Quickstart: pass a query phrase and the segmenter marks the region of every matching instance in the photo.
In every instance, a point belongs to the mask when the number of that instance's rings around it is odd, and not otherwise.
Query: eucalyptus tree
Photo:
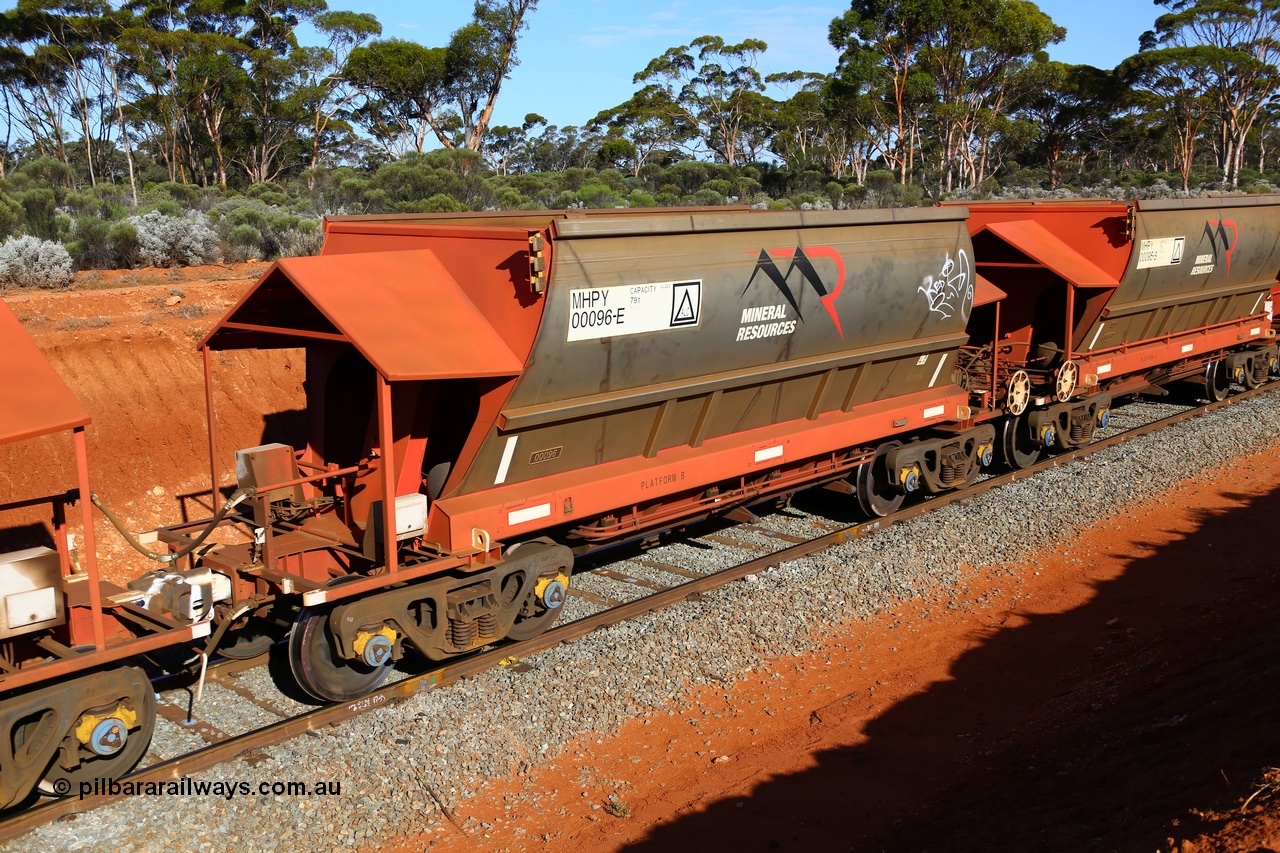
[[[433,132],[447,137],[437,113],[442,105],[445,76],[445,48],[430,48],[414,42],[398,39],[386,39],[355,48],[350,52],[343,75],[361,93],[361,99],[353,112],[353,120],[364,129],[389,156],[398,157],[412,151],[420,153],[424,151]]]
[[[236,156],[232,159],[244,170],[251,183],[274,181],[284,170],[305,163],[300,131],[308,124],[307,106],[298,89],[304,83],[307,52],[299,48],[296,28],[328,10],[326,0],[193,0],[187,16],[194,28],[206,28],[238,39],[243,45],[243,67],[248,79],[242,93],[241,108],[231,132],[236,145]]]
[[[699,138],[698,127],[686,110],[672,100],[669,92],[661,86],[651,84],[643,87],[620,105],[602,111],[591,120],[589,126],[603,129],[606,135],[602,146],[607,145],[609,149],[606,159],[624,166],[634,176],[639,176],[645,165],[656,160],[667,159]]]
[[[822,102],[822,89],[827,79],[825,75],[810,72],[794,71],[768,75],[766,82],[779,88],[787,95],[773,111],[776,132],[772,135],[770,150],[793,170],[802,169],[823,158],[827,121]]]
[[[1214,151],[1225,182],[1237,187],[1247,137],[1261,114],[1277,99],[1280,89],[1280,0],[1160,0],[1159,4],[1170,10],[1155,21],[1154,29],[1142,36],[1141,44],[1146,64],[1164,65],[1202,91],[1212,107],[1215,134]]]
[[[517,51],[519,35],[527,26],[526,16],[536,9],[537,0],[476,0],[471,21],[453,33],[447,45],[433,48],[397,39],[373,42],[351,50],[344,76],[361,89],[362,101],[353,116],[390,154],[424,150],[428,130],[444,148],[481,149],[502,85],[518,62]]]
[[[836,73],[845,97],[859,100],[863,109],[857,113],[860,125],[869,136],[879,155],[897,172],[901,183],[907,183],[914,167],[922,110],[935,94],[936,86],[921,64],[919,52],[925,45],[929,29],[935,28],[944,0],[853,0],[850,9],[831,21],[828,41],[840,52]]]
[[[1124,61],[1118,70],[1133,88],[1143,107],[1149,123],[1160,130],[1160,135],[1181,178],[1183,191],[1190,191],[1190,180],[1203,127],[1214,114],[1214,103],[1204,81],[1205,71],[1194,48],[1171,47],[1157,50],[1144,50]]]
[[[366,41],[381,34],[382,26],[372,14],[345,11],[326,11],[315,16],[313,23],[316,29],[326,40],[324,45],[301,48],[303,81],[299,91],[310,117],[311,151],[308,182],[310,188],[314,189],[314,173],[321,160],[321,142],[336,121],[347,127],[343,118],[349,113],[351,104],[359,97],[359,91],[343,73],[351,52]]]
[[[873,158],[882,157],[888,162],[885,152],[890,149],[880,121],[879,105],[873,96],[862,90],[860,81],[851,82],[848,76],[830,75],[824,83],[821,94],[822,107],[825,120],[823,127],[826,140],[826,162],[828,170],[834,175],[841,178],[850,173],[859,185],[864,185]]]
[[[1034,65],[1028,72],[1035,85],[1018,105],[1018,115],[1027,120],[1031,133],[1031,143],[1048,170],[1051,190],[1061,186],[1064,164],[1075,162],[1079,166],[1096,146],[1097,136],[1117,99],[1116,79],[1110,72],[1087,65],[1073,65],[1045,60]]]
[[[68,162],[68,125],[79,124],[91,183],[94,179],[94,151],[95,133],[92,126],[97,115],[94,108],[101,100],[104,77],[95,61],[103,36],[99,23],[113,10],[104,0],[20,0],[13,9],[0,14],[0,36],[4,44],[5,73],[2,80],[7,96],[13,100],[20,122],[41,154],[49,153],[62,163]]]
[[[464,147],[477,151],[481,149],[502,85],[518,62],[517,49],[519,35],[527,26],[526,16],[537,8],[537,0],[477,0],[473,13],[473,20],[453,34],[447,47],[448,89],[458,119]]]
[[[1029,0],[952,0],[932,9],[932,25],[922,29],[923,46],[918,55],[938,93],[931,117],[934,136],[938,141],[940,191],[981,185],[988,173],[993,143],[1002,125],[1001,121],[1018,99],[1036,86],[1036,76],[1025,72],[1049,44],[1060,42],[1067,32]]]
[[[745,147],[758,148],[759,114],[764,103],[758,95],[766,88],[757,66],[761,54],[767,50],[767,43],[756,39],[747,39],[738,44],[729,44],[719,36],[704,35],[688,44],[670,48],[634,76],[633,82],[650,88],[649,102],[664,112],[671,123],[696,127],[702,144],[719,160],[731,166],[743,164]]]

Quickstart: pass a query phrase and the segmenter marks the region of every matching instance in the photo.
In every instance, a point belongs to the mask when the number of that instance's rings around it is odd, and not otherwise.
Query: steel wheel
[[[117,779],[134,768],[147,751],[154,731],[156,715],[156,699],[149,680],[141,669],[129,668],[134,674],[137,691],[129,696],[136,719],[134,727],[129,729],[105,721],[94,728],[94,735],[99,749],[110,750],[115,744],[120,744],[115,752],[82,759],[74,769],[68,770],[61,767],[56,759],[37,786],[41,793],[62,796],[77,792],[82,782],[92,783],[96,779]]]
[[[298,685],[308,694],[323,701],[344,702],[359,698],[376,689],[384,682],[391,672],[390,658],[379,666],[370,666],[359,660],[347,660],[338,655],[329,625],[329,617],[332,607],[302,608],[291,630],[289,640],[289,663]]]
[[[892,474],[888,469],[886,458],[889,452],[901,446],[901,442],[893,441],[881,445],[877,450],[874,458],[858,468],[855,477],[855,489],[859,505],[863,512],[870,517],[886,517],[896,511],[902,505],[906,494],[893,487]]]
[[[564,608],[563,604],[567,600],[569,576],[563,572],[551,577],[540,577],[539,588],[546,587],[541,594],[535,594],[531,604],[533,611],[531,615],[518,617],[506,637],[517,641],[531,639],[545,632],[556,622]]]
[[[1006,464],[1011,468],[1017,470],[1024,469],[1034,464],[1039,460],[1043,446],[1031,436],[1027,419],[1023,417],[1006,417],[1001,432],[1001,444]]]
[[[1207,364],[1204,376],[1205,392],[1210,402],[1219,402],[1225,399],[1229,394],[1232,381],[1231,375],[1222,361],[1214,361]]]
[[[543,571],[536,583],[535,589],[522,607],[522,615],[517,617],[512,627],[506,634],[507,639],[518,641],[531,639],[545,632],[557,621],[567,600],[570,578],[570,570]],[[518,550],[536,548],[540,544],[554,547],[554,543],[547,539],[539,539],[515,544],[509,548],[505,556],[508,558]]]

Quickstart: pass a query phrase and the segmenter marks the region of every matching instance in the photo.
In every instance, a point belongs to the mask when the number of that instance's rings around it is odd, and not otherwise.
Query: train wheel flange
[[[1209,362],[1206,366],[1204,377],[1206,396],[1210,402],[1219,402],[1225,399],[1229,394],[1232,381],[1231,372],[1223,362],[1219,360]]]
[[[1059,368],[1055,383],[1055,397],[1060,402],[1066,402],[1071,398],[1076,388],[1079,377],[1079,369],[1077,364],[1071,361],[1067,361]]]
[[[1028,374],[1023,370],[1017,370],[1010,377],[1007,383],[1007,390],[1005,402],[1005,409],[1014,416],[1021,415],[1026,409],[1031,397],[1031,382]]]
[[[1032,436],[1027,419],[1023,417],[1009,417],[1005,419],[1001,434],[1001,443],[1005,461],[1010,468],[1017,470],[1028,468],[1039,460],[1043,447],[1038,436]]]
[[[897,510],[905,499],[905,494],[894,487],[894,472],[889,471],[887,464],[887,455],[893,450],[901,446],[901,442],[893,441],[881,445],[877,450],[873,459],[858,467],[855,477],[855,490],[860,508],[868,517],[887,517]]]
[[[330,607],[304,608],[300,612],[291,630],[289,640],[289,663],[298,685],[308,694],[323,701],[344,702],[359,698],[378,688],[391,673],[390,659],[380,665],[371,666],[360,660],[346,660],[339,655],[335,646],[336,640],[329,626]],[[328,585],[333,586],[338,582],[359,579],[353,576],[336,579]]]

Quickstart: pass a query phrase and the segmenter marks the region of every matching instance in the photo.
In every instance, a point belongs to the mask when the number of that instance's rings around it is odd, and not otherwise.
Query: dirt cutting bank
[[[91,485],[135,530],[209,512],[209,470],[202,360],[196,348],[200,339],[266,267],[242,266],[187,269],[180,278],[165,271],[126,274],[94,283],[127,285],[80,292],[4,294],[4,298],[94,420],[88,430]],[[233,450],[269,441],[297,441],[300,435],[304,361],[299,351],[214,353],[213,363],[219,463],[223,485],[231,483]],[[75,486],[74,451],[68,434],[0,446],[0,494],[18,499],[59,492]],[[135,573],[137,564],[116,532],[99,519],[96,526],[104,575],[115,580]],[[4,551],[39,540],[43,532],[26,526],[39,523],[45,513],[34,511],[19,521],[16,531],[8,518],[0,532]]]

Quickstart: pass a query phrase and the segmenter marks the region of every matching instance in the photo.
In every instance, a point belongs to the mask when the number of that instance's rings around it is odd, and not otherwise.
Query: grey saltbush
[[[201,213],[191,212],[181,217],[167,216],[157,211],[152,211],[144,215],[131,217],[126,221],[136,229],[138,255],[143,265],[156,266],[189,265],[211,263],[219,260],[220,252],[217,236],[209,224],[208,217]]]
[[[61,244],[28,235],[8,238],[0,247],[0,285],[8,287],[19,287],[58,290],[69,288],[74,281],[73,263],[69,252]]]

